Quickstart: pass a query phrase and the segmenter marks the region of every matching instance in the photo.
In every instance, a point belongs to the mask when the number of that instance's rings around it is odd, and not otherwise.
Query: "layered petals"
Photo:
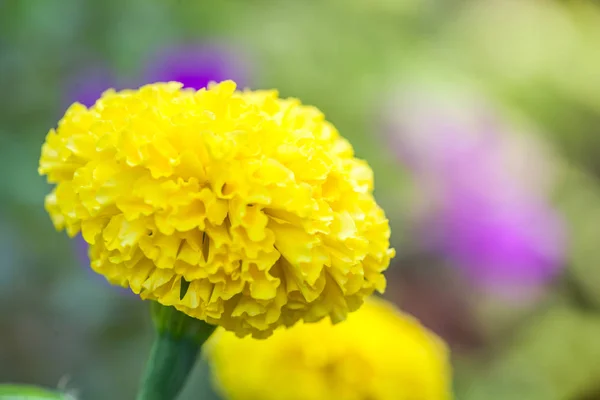
[[[89,109],[77,103],[70,107],[56,129],[50,131],[42,149],[39,171],[57,186],[46,198],[46,207],[57,229],[65,229],[72,237],[80,232],[90,246],[91,267],[114,284],[128,287],[143,298],[170,305],[194,317],[225,327],[239,335],[268,336],[278,325],[291,325],[300,320],[317,321],[329,315],[336,322],[359,307],[364,297],[385,287],[383,273],[394,253],[389,247],[389,227],[384,214],[372,197],[372,174],[367,164],[354,158],[351,147],[316,108],[304,106],[294,99],[279,99],[275,91],[237,91],[234,82],[227,81],[196,91],[174,82],[148,85],[136,90],[108,91]]]

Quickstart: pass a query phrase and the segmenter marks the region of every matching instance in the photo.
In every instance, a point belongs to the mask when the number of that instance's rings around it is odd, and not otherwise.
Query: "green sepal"
[[[184,338],[195,342],[201,345],[207,340],[214,331],[216,327],[203,321],[189,316],[171,306],[163,306],[157,302],[153,301],[151,305],[151,311],[153,323],[158,334],[165,334],[173,338]]]

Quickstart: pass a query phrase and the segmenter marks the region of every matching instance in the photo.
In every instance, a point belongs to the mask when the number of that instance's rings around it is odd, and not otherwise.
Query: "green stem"
[[[167,334],[159,334],[154,342],[142,382],[142,386],[137,398],[139,400],[168,400],[175,399],[186,380],[193,367],[200,349],[199,345],[193,341],[188,339],[176,339]]]
[[[192,318],[178,311],[172,307],[167,307],[154,303],[152,307],[153,320],[157,331],[157,336],[154,342],[142,381],[141,387],[137,396],[136,400],[174,400],[182,389],[191,371],[200,352],[202,344],[209,338],[215,328],[203,321]]]

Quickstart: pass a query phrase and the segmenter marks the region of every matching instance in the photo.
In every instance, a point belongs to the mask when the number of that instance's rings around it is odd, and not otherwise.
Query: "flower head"
[[[207,352],[216,383],[228,400],[361,400],[365,399],[378,400],[442,400],[451,399],[450,380],[451,374],[446,347],[438,338],[424,328],[413,318],[399,312],[390,304],[371,297],[359,311],[350,315],[346,322],[332,326],[328,320],[315,324],[302,324],[286,330],[277,330],[269,340],[261,341],[250,338],[239,339],[230,333],[218,329],[208,343]]]
[[[71,237],[80,231],[90,245],[91,267],[114,284],[129,287],[143,298],[174,306],[187,314],[244,335],[267,336],[279,325],[289,326],[300,320],[313,322],[328,316],[335,322],[345,319],[348,312],[358,309],[366,295],[385,289],[384,272],[394,251],[389,248],[389,223],[372,196],[373,174],[366,163],[354,158],[352,148],[316,108],[303,105],[296,99],[279,99],[275,91],[238,91],[231,80],[200,90],[182,89],[179,83],[159,83],[120,92],[108,91],[89,109],[77,103],[70,107],[56,129],[50,131],[43,146],[39,170],[56,186],[46,199],[46,207],[57,229],[65,229]]]
[[[539,142],[532,137],[514,131],[473,98],[448,100],[428,92],[412,92],[394,108],[394,127],[392,139],[397,147],[400,158],[411,168],[425,192],[432,200],[421,221],[429,244],[467,272],[475,281],[487,286],[503,286],[534,285],[552,278],[560,268],[564,254],[564,232],[560,217],[548,202],[545,185],[550,181],[551,165]]]

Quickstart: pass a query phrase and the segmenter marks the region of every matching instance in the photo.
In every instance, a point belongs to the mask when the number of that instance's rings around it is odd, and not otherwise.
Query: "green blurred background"
[[[390,268],[387,297],[418,317],[447,340],[453,349],[456,394],[459,399],[587,400],[600,399],[600,151],[600,7],[592,1],[510,0],[233,0],[214,1],[190,0],[0,0],[0,360],[0,382],[30,383],[78,391],[83,400],[133,398],[153,335],[145,303],[121,290],[112,288],[90,270],[76,243],[54,229],[42,205],[49,187],[37,173],[40,147],[48,130],[54,127],[66,109],[75,76],[85,81],[86,71],[97,67],[110,71],[118,82],[138,82],[149,57],[160,49],[184,43],[224,42],[240,50],[240,64],[247,68],[250,88],[278,88],[282,96],[292,96],[319,107],[375,170],[376,196],[390,218],[398,256]],[[522,129],[545,156],[538,176],[533,174],[528,151],[523,164],[513,163],[511,156],[524,148],[516,141],[504,163],[527,189],[547,179],[553,182],[543,192],[548,205],[564,222],[561,250],[554,277],[532,287],[500,292],[467,279],[459,266],[425,245],[428,231],[421,222],[433,197],[423,179],[408,166],[395,139],[415,87],[442,93],[451,103],[472,91],[485,98],[491,112],[517,131]],[[200,364],[181,398],[191,400],[211,391]],[[490,177],[483,183],[501,191],[507,183]],[[473,174],[480,168],[479,161],[472,160]],[[466,109],[468,115],[478,114],[478,108]]]

